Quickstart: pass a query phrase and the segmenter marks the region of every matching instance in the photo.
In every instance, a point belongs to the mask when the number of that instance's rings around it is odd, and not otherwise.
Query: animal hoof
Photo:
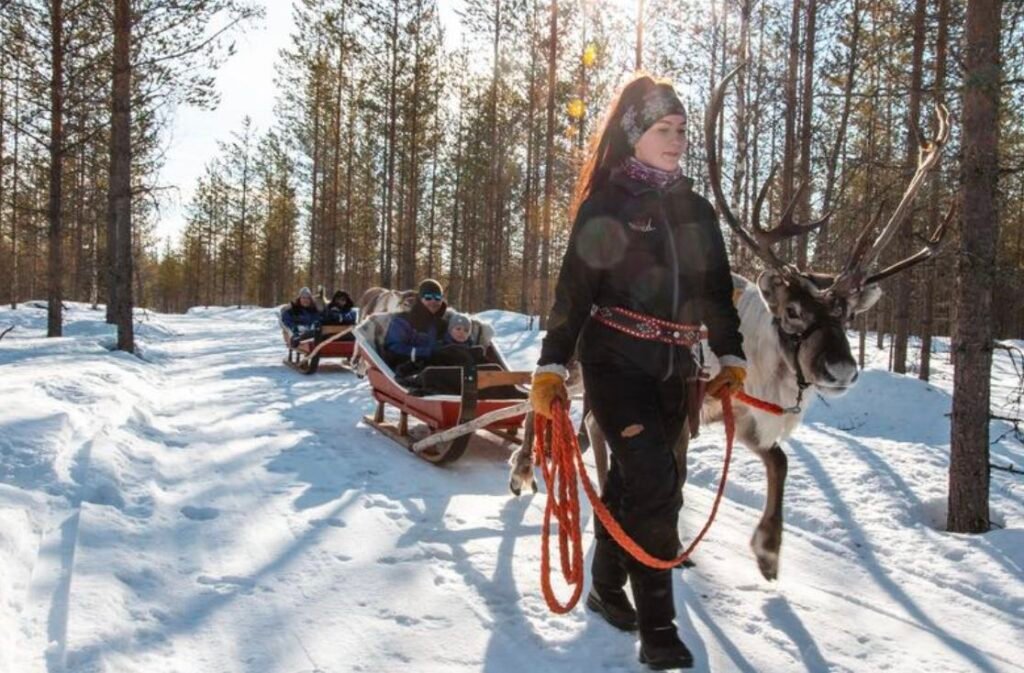
[[[521,487],[517,483],[515,479],[510,479],[509,484],[509,488],[512,493],[517,497],[521,495]]]
[[[779,564],[779,551],[781,540],[774,538],[758,528],[751,540],[750,546],[757,560],[759,569],[763,577],[770,581],[777,579]]]
[[[532,481],[531,484],[531,488],[533,493],[536,494],[538,491],[538,487],[536,481]]]
[[[764,578],[769,581],[773,581],[777,579],[778,571],[778,565],[777,560],[771,560],[759,558],[758,561],[758,565],[761,573]]]

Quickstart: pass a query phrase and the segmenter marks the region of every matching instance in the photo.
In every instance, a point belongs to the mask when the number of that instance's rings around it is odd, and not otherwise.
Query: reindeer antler
[[[807,185],[801,182],[795,195],[784,211],[779,222],[774,228],[769,229],[761,226],[761,208],[777,169],[773,168],[767,180],[759,191],[754,207],[751,232],[746,230],[732,212],[725,198],[721,185],[721,169],[717,155],[717,125],[722,110],[725,91],[732,78],[747,65],[744,61],[727,74],[713,92],[705,119],[705,139],[710,181],[716,203],[723,217],[739,238],[748,247],[770,267],[779,271],[788,277],[800,270],[782,260],[772,251],[772,245],[788,238],[801,236],[824,225],[831,218],[831,212],[827,212],[823,217],[815,221],[804,223],[795,222],[793,216],[794,209]]]
[[[943,221],[924,243],[924,247],[914,254],[899,262],[892,265],[881,271],[871,275],[864,281],[865,285],[879,282],[885,278],[911,267],[934,256],[940,249],[949,226],[957,212],[957,205],[955,200],[950,206]]]
[[[880,217],[873,219],[858,237],[858,242],[844,270],[836,279],[828,291],[835,294],[847,294],[858,287],[881,280],[902,271],[931,257],[939,249],[946,231],[956,212],[955,204],[951,206],[944,220],[925,242],[925,247],[913,255],[888,267],[882,271],[869,276],[867,270],[871,268],[891,241],[910,213],[912,203],[929,172],[937,165],[941,152],[949,137],[949,112],[945,105],[939,104],[936,109],[938,127],[934,139],[920,141],[917,167],[898,205],[881,232],[870,246],[866,244]]]

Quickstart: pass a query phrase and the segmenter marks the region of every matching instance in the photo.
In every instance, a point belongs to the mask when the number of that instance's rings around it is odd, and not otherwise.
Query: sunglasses
[[[424,300],[433,301],[440,301],[443,299],[443,295],[439,293],[424,293],[420,295]]]

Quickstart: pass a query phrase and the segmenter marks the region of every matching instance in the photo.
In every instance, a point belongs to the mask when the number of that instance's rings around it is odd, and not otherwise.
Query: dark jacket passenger
[[[392,319],[385,337],[385,358],[391,366],[407,361],[428,361],[440,343],[446,331],[446,323],[444,316],[446,307],[443,303],[435,315],[422,302],[418,301],[412,309],[396,314]]]

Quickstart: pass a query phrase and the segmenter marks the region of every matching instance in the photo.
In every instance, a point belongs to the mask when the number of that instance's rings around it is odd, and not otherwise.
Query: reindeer
[[[371,287],[363,293],[357,303],[360,319],[375,313],[409,310],[414,306],[417,295],[416,290],[393,290],[381,287]]]
[[[371,315],[378,313],[396,312],[409,310],[415,305],[418,295],[416,290],[394,290],[381,287],[373,287],[366,290],[360,297],[357,303],[359,320],[362,321]],[[352,365],[358,377],[364,377],[366,368],[358,350],[352,360]]]
[[[937,252],[955,212],[955,205],[918,252],[883,269],[872,272],[880,256],[905,221],[915,197],[929,172],[935,167],[949,135],[949,112],[942,104],[937,107],[938,130],[934,139],[920,143],[917,169],[896,208],[877,237],[871,237],[881,218],[881,208],[863,229],[844,268],[837,275],[805,271],[780,259],[771,247],[785,239],[802,236],[828,222],[831,212],[814,222],[795,223],[792,212],[806,185],[801,185],[774,228],[762,228],[759,215],[775,170],[760,190],[754,206],[750,231],[739,222],[724,197],[717,151],[716,133],[727,85],[743,65],[739,65],[715,88],[705,119],[705,136],[710,182],[718,210],[738,239],[764,263],[765,268],[754,283],[734,274],[741,334],[748,363],[745,391],[752,396],[778,404],[786,410],[780,417],[742,404],[734,404],[737,440],[760,456],[767,473],[767,495],[764,510],[750,543],[762,575],[769,580],[777,579],[782,535],[782,505],[788,461],[780,443],[801,424],[807,407],[805,400],[811,390],[826,396],[841,396],[855,384],[859,373],[846,332],[855,317],[871,308],[882,296],[877,283],[926,260]],[[512,490],[533,481],[528,447],[524,446],[524,456],[512,456]],[[705,399],[701,415],[706,422],[721,419],[720,401]],[[600,467],[606,447],[600,436],[590,436]],[[684,471],[687,432],[676,450]],[[586,420],[590,430],[599,430],[590,418]]]

